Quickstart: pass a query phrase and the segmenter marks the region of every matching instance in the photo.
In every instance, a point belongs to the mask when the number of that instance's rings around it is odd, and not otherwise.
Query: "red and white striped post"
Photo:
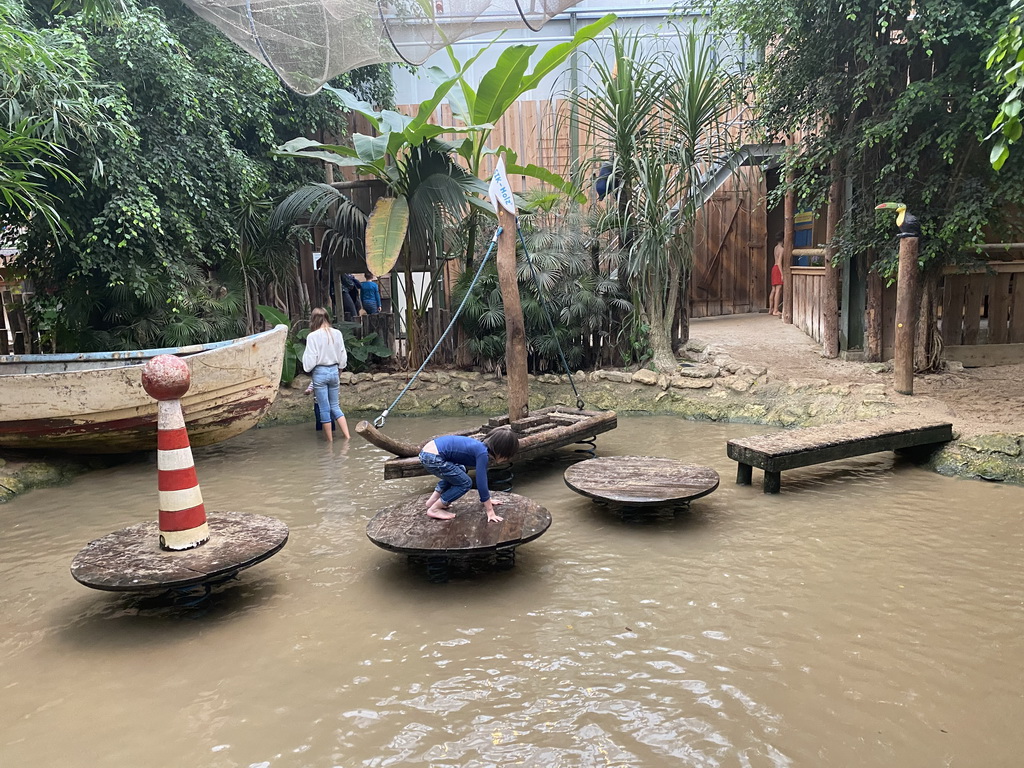
[[[209,540],[210,534],[200,487],[197,478],[180,400],[190,387],[190,374],[187,364],[181,359],[171,355],[160,355],[151,359],[143,368],[142,383],[147,393],[158,401],[158,434],[157,438],[159,490],[159,545],[164,550],[185,550],[197,547]]]

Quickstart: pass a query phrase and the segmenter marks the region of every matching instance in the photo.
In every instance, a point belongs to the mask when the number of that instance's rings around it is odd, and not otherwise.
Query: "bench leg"
[[[751,485],[752,481],[752,466],[744,463],[738,463],[736,483],[740,485]]]
[[[764,471],[763,488],[763,492],[766,494],[776,494],[780,492],[781,486],[781,472],[772,472]]]

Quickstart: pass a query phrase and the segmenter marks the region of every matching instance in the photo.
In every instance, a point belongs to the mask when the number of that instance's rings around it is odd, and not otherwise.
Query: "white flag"
[[[489,194],[491,202],[496,214],[498,213],[499,204],[507,211],[513,215],[516,215],[516,207],[513,194],[505,172],[504,158],[499,159],[489,186]]]

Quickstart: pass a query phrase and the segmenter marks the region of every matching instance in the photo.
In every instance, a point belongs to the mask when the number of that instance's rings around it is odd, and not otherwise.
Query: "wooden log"
[[[792,267],[794,239],[795,194],[791,187],[785,194],[784,203],[784,236],[783,245],[785,254],[782,267],[783,274],[782,321],[787,324],[793,324],[793,286]],[[787,185],[791,185],[793,181],[791,171],[787,176]],[[791,144],[791,140],[786,143]]]
[[[535,457],[577,442],[584,438],[594,436],[614,429],[617,425],[617,417],[615,411],[584,411],[588,416],[587,420],[565,425],[552,424],[550,429],[520,437],[519,450],[514,458],[517,462]],[[400,457],[386,461],[384,465],[384,479],[421,476],[427,474],[417,457]],[[562,410],[565,406],[554,406]],[[554,410],[553,415],[560,411]]]
[[[837,358],[839,354],[839,270],[833,266],[836,250],[835,240],[842,200],[841,188],[842,181],[838,155],[831,162],[832,182],[830,186],[826,222],[826,239],[827,245],[824,261],[823,291],[821,310],[822,326],[821,331],[824,357],[831,359]]]
[[[920,273],[918,262],[918,237],[905,237],[900,239],[897,287],[894,363],[894,387],[900,394],[913,395],[914,354],[918,313]]]
[[[497,269],[504,310],[506,333],[506,362],[509,414],[513,421],[529,415],[526,332],[518,286],[516,254],[517,227],[516,218],[499,205],[498,218],[502,231],[498,239],[497,252]]]

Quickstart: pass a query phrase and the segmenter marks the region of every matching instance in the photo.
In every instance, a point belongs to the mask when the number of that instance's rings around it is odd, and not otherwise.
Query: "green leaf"
[[[289,318],[282,312],[276,308],[265,305],[258,305],[257,308],[261,315],[268,324],[275,326],[280,324],[289,325]]]
[[[998,171],[1009,157],[1009,149],[1001,138],[993,147],[990,154],[990,162],[993,168]]]
[[[372,164],[384,159],[388,153],[389,147],[389,139],[396,134],[385,133],[380,136],[374,137],[367,136],[363,134],[355,134],[352,136],[354,151],[362,162]]]
[[[544,54],[533,71],[525,79],[522,86],[521,93],[535,88],[545,76],[558,67],[577,48],[584,43],[592,40],[615,22],[618,17],[614,14],[608,14],[600,19],[578,30],[571,40],[555,46]]]
[[[409,210],[408,201],[403,197],[379,199],[368,219],[365,238],[367,267],[374,275],[381,275],[390,272],[400,255],[409,225]]]
[[[524,75],[537,45],[516,45],[505,49],[499,57],[493,68],[484,75],[479,86],[473,114],[473,121],[479,123],[489,123],[496,122],[523,92]]]

